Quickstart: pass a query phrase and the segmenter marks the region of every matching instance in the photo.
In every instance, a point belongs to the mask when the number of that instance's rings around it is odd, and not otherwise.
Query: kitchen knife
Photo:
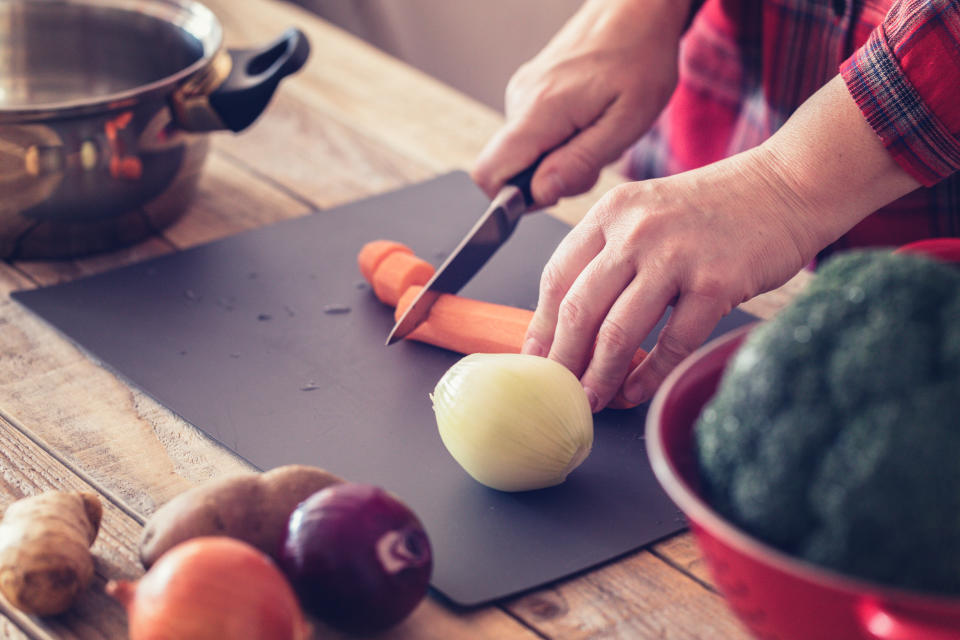
[[[390,345],[408,335],[428,316],[431,307],[442,293],[457,293],[511,235],[521,217],[534,203],[531,191],[532,178],[544,157],[550,153],[553,149],[543,154],[531,165],[507,181],[497,194],[487,209],[434,274],[394,326],[387,338],[386,344]]]

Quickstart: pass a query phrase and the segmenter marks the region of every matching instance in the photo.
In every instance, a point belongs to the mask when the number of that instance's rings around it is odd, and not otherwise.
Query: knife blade
[[[431,307],[443,293],[456,293],[468,282],[511,235],[521,217],[534,203],[530,187],[533,175],[548,151],[540,156],[534,163],[510,179],[497,194],[489,206],[446,259],[393,327],[387,338],[386,344],[390,345],[402,339],[416,328],[428,315]]]

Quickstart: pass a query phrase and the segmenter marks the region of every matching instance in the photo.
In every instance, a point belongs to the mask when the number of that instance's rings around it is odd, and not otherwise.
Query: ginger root
[[[7,508],[0,523],[0,590],[13,606],[28,613],[38,615],[54,615],[67,610],[93,579],[94,565],[90,549],[97,535],[102,514],[102,505],[97,495],[89,493],[48,491],[35,496],[19,499]]]

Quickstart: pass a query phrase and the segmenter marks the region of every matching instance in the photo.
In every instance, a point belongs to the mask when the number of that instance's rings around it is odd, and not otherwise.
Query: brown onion
[[[106,587],[107,592],[123,604],[128,614],[130,640],[307,640],[311,632],[290,584],[268,556],[246,543],[226,537],[199,537],[179,544],[163,555],[138,582],[110,581]]]

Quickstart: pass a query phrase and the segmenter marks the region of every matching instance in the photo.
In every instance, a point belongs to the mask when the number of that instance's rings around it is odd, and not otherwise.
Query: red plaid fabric
[[[699,167],[759,144],[777,130],[803,101],[840,71],[862,112],[900,166],[925,186],[870,215],[829,249],[877,245],[897,245],[927,237],[960,235],[960,83],[960,0],[706,0],[688,29],[681,46],[680,81],[671,101],[652,131],[629,151],[629,175],[635,179],[668,175]]]

